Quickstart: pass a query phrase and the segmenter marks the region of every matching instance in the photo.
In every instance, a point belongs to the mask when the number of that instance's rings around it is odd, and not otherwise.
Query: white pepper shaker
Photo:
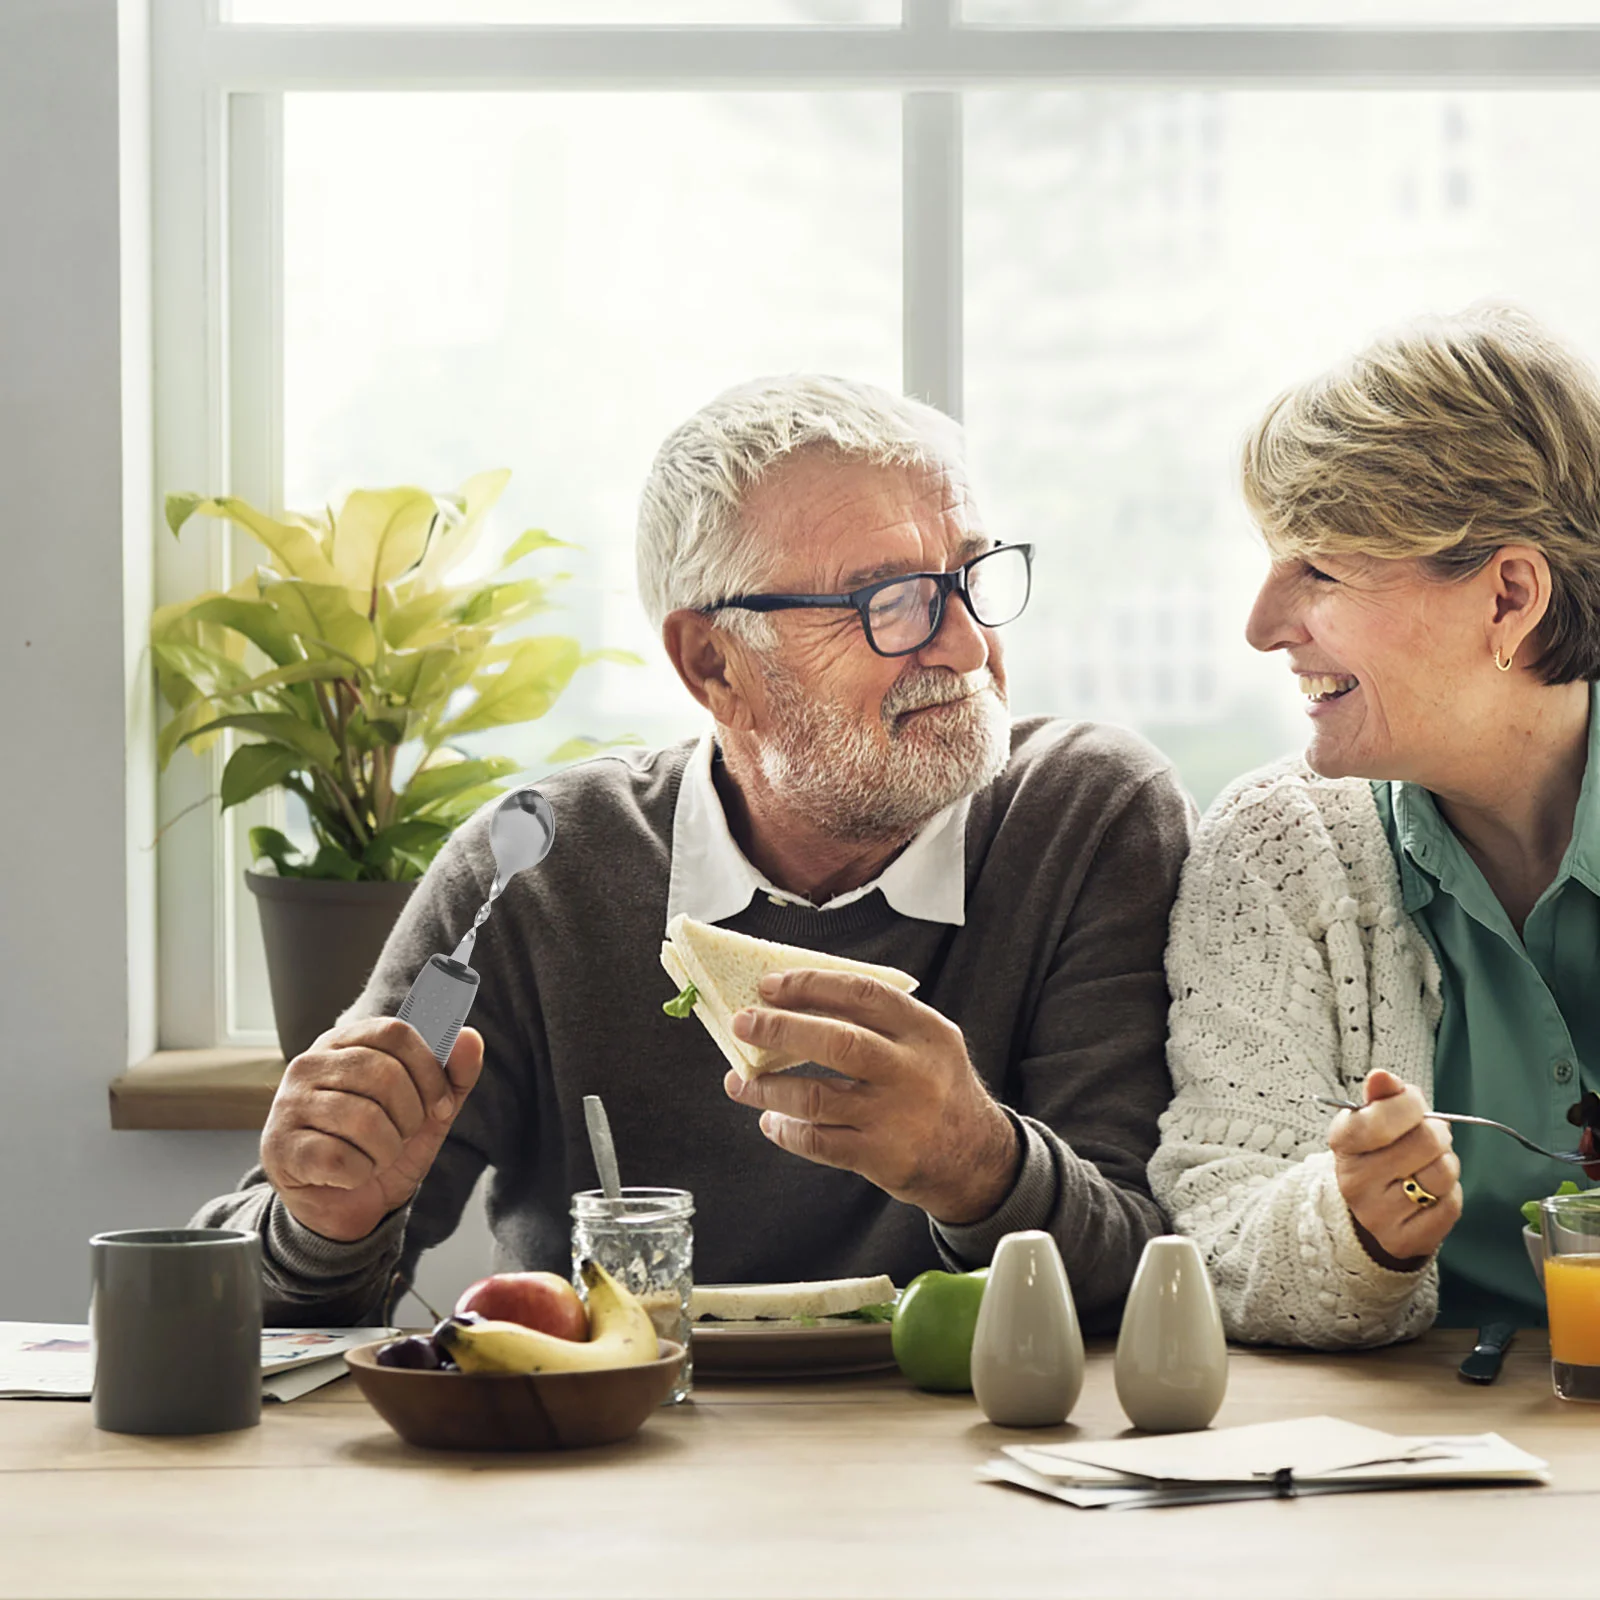
[[[1134,1427],[1153,1432],[1193,1431],[1207,1427],[1221,1406],[1227,1386],[1228,1352],[1214,1290],[1196,1241],[1173,1234],[1150,1239],[1143,1250],[1124,1309],[1115,1360],[1115,1384],[1119,1402]]]
[[[1022,1427],[1050,1426],[1064,1421],[1080,1394],[1084,1372],[1084,1347],[1068,1280],[1054,1237],[1037,1229],[1006,1234],[995,1250],[980,1307],[973,1340],[971,1372],[974,1395],[988,1420],[1001,1426]]]

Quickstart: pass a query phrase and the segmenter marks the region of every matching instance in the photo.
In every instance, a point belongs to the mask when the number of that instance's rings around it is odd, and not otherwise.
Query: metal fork
[[[1430,1111],[1425,1115],[1436,1120],[1486,1127],[1508,1135],[1533,1152],[1558,1162],[1576,1165],[1589,1165],[1600,1164],[1600,1154],[1585,1155],[1579,1152],[1560,1152],[1549,1150],[1529,1139],[1510,1126],[1490,1119],[1465,1114]],[[1330,1108],[1353,1111],[1363,1109],[1359,1103],[1318,1095],[1311,1098],[1317,1103]]]

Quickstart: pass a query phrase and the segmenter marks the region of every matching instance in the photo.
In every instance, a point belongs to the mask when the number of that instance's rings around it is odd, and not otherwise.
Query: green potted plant
[[[352,491],[336,514],[269,516],[237,498],[169,495],[165,513],[174,535],[196,514],[234,523],[265,548],[268,559],[234,587],[162,607],[152,617],[151,645],[160,691],[174,712],[159,734],[158,759],[163,769],[184,745],[204,749],[228,731],[247,738],[230,755],[219,786],[224,810],[276,787],[299,797],[308,812],[316,850],[305,856],[278,829],[252,828],[249,845],[259,870],[245,874],[260,909],[277,1030],[287,1059],[301,1052],[356,997],[413,885],[454,828],[501,790],[519,764],[503,756],[469,756],[454,744],[461,736],[544,716],[586,657],[573,638],[549,634],[503,639],[503,630],[548,607],[552,579],[517,575],[510,570],[536,551],[562,543],[537,528],[521,534],[489,577],[453,583],[510,475],[503,470],[477,474],[448,496],[409,487]]]

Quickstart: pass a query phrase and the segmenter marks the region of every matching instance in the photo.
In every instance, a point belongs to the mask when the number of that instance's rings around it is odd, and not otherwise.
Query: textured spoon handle
[[[398,1017],[417,1029],[441,1066],[445,1065],[475,998],[480,975],[463,963],[439,953],[432,956],[419,974],[398,1011]]]

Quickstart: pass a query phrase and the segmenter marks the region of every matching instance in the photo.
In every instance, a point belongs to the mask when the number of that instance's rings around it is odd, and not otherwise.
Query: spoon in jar
[[[1425,1114],[1434,1120],[1486,1127],[1508,1135],[1533,1152],[1558,1162],[1577,1165],[1593,1165],[1600,1161],[1600,1155],[1577,1152],[1558,1152],[1550,1150],[1532,1141],[1510,1126],[1486,1118],[1464,1114],[1430,1111]],[[1312,1097],[1315,1103],[1331,1108],[1355,1111],[1365,1107],[1353,1101],[1317,1095]]]
[[[583,1100],[586,1126],[597,1171],[605,1198],[609,1200],[619,1200],[621,1195],[620,1176],[613,1138],[603,1103],[598,1095],[584,1095]]]

